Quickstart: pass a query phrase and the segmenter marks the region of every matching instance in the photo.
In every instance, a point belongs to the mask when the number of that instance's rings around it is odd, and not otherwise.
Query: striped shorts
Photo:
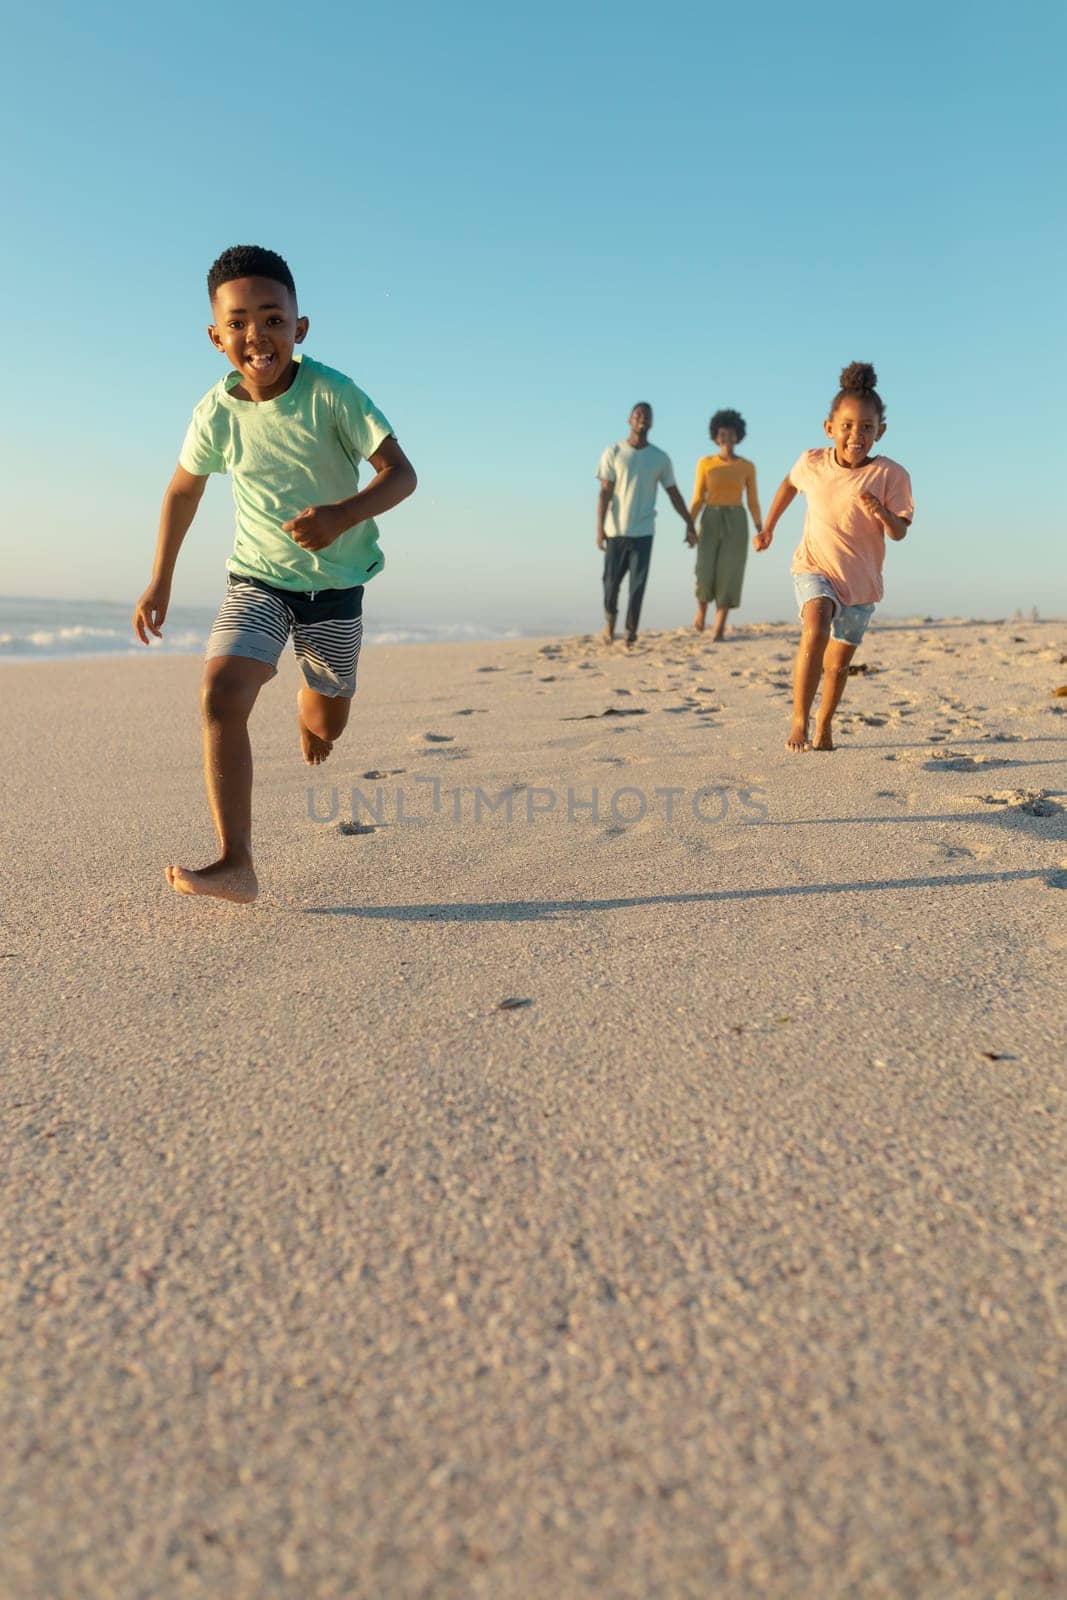
[[[283,590],[242,575],[228,573],[226,593],[208,638],[205,659],[232,655],[262,661],[276,668],[282,650],[291,633],[296,656],[307,685],[324,696],[350,698],[355,694],[357,666],[362,636],[362,585],[342,590],[298,591]]]

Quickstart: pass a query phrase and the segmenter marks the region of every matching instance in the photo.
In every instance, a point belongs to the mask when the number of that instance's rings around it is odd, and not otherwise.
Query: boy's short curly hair
[[[838,407],[844,399],[850,397],[863,399],[874,405],[882,422],[885,417],[885,406],[876,389],[877,375],[872,363],[853,361],[844,368],[840,375],[840,387],[832,402],[829,414],[832,418]]]
[[[212,265],[207,276],[209,296],[212,300],[220,286],[235,279],[247,277],[264,277],[284,285],[296,297],[294,278],[286,261],[274,251],[256,245],[239,245],[224,250]]]
[[[747,430],[744,419],[738,411],[728,408],[719,410],[711,417],[709,425],[709,433],[711,440],[715,441],[718,431],[723,428],[732,429],[736,434],[738,443],[744,439]]]

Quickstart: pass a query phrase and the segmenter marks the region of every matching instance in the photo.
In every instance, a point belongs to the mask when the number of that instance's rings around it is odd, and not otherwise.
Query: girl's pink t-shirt
[[[842,605],[863,605],[880,601],[883,595],[882,571],[886,538],[881,524],[860,502],[861,494],[871,492],[893,513],[910,521],[914,514],[910,477],[903,467],[885,456],[872,457],[859,469],[838,466],[832,448],[804,451],[789,473],[789,482],[807,497],[807,511],[801,543],[794,554],[791,573],[816,573],[828,579]]]

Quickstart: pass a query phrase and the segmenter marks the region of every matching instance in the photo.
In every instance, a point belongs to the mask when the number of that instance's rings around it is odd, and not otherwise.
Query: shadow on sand
[[[928,888],[975,886],[1035,880],[1051,883],[1062,875],[1045,869],[1030,869],[993,873],[961,873],[912,878],[797,885],[620,898],[528,902],[434,903],[402,905],[325,906],[300,908],[305,915],[358,917],[370,920],[480,922],[548,921],[567,915],[667,905],[687,906],[823,895],[919,890]]]

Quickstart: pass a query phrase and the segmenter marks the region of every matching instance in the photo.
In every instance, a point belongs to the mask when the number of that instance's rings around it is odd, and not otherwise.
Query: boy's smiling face
[[[241,377],[241,385],[231,392],[258,402],[271,399],[288,390],[295,373],[292,357],[294,346],[305,339],[309,324],[306,317],[299,316],[295,297],[285,285],[269,278],[255,276],[231,280],[218,286],[212,304],[215,320],[208,330],[212,344],[228,358]]]

